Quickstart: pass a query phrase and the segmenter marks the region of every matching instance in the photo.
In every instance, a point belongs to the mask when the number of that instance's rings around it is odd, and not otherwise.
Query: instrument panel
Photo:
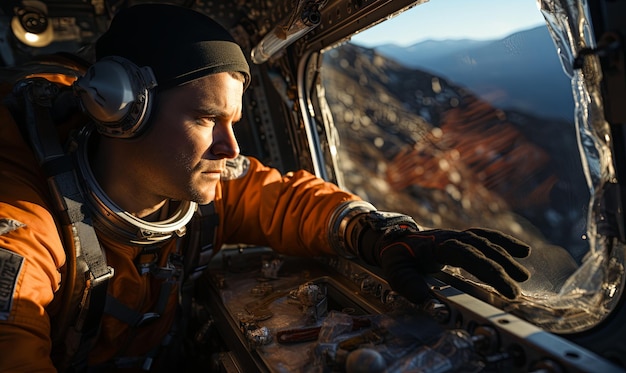
[[[265,372],[460,372],[518,371],[523,372],[616,372],[622,370],[595,354],[463,292],[434,278],[428,279],[436,297],[420,305],[415,305],[393,292],[388,285],[374,270],[354,261],[338,257],[310,258],[283,257],[266,248],[224,249],[212,262],[210,284],[213,324],[228,347],[216,357],[220,370],[228,372],[260,371]]]

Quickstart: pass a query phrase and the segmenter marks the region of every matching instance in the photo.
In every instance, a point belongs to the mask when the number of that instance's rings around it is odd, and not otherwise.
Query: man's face
[[[236,157],[239,153],[239,148],[233,132],[233,124],[241,118],[243,87],[243,83],[228,73],[219,73],[207,76],[199,80],[163,92],[159,98],[156,116],[147,132],[140,137],[136,144],[136,164],[132,166],[137,170],[138,182],[145,183],[144,187],[153,198],[188,200],[203,204],[212,201],[215,196],[215,188],[224,169],[226,159]]]

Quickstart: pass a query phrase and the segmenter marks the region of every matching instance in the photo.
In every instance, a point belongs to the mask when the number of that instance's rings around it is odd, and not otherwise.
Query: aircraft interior
[[[411,304],[393,291],[377,270],[362,262],[339,257],[307,259],[279,256],[268,247],[228,246],[212,259],[205,285],[213,300],[211,313],[198,329],[198,339],[215,371],[228,372],[618,372],[626,370],[626,310],[624,289],[626,257],[625,201],[626,189],[626,0],[528,0],[539,20],[533,27],[484,40],[431,40],[407,45],[366,43],[389,25],[419,15],[454,24],[454,6],[429,16],[430,3],[445,4],[448,0],[171,0],[213,17],[231,32],[249,58],[253,80],[244,95],[244,114],[236,129],[242,152],[286,172],[303,168],[373,203],[380,210],[410,214],[422,227],[462,229],[482,226],[500,230],[532,245],[532,255],[520,261],[532,274],[522,285],[522,297],[511,302],[465,271],[448,267],[427,279],[434,297],[423,304]],[[92,45],[119,9],[148,1],[136,0],[3,0],[0,6],[0,76],[7,79],[24,73],[24,66],[41,55],[65,51],[93,61]],[[420,33],[420,21],[405,33]]]

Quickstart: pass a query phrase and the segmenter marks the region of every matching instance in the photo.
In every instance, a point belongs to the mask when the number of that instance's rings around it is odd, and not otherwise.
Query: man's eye
[[[205,126],[213,126],[215,123],[216,119],[212,117],[203,117],[201,118],[197,118],[196,121],[197,124]]]

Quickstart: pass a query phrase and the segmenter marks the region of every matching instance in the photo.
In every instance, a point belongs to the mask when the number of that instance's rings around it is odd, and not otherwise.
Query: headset
[[[154,73],[149,66],[139,67],[129,60],[119,56],[108,56],[101,59],[89,67],[85,74],[74,82],[73,89],[78,98],[82,109],[95,123],[98,132],[106,136],[116,138],[132,138],[137,137],[145,130],[155,98],[155,89],[157,82]]]

